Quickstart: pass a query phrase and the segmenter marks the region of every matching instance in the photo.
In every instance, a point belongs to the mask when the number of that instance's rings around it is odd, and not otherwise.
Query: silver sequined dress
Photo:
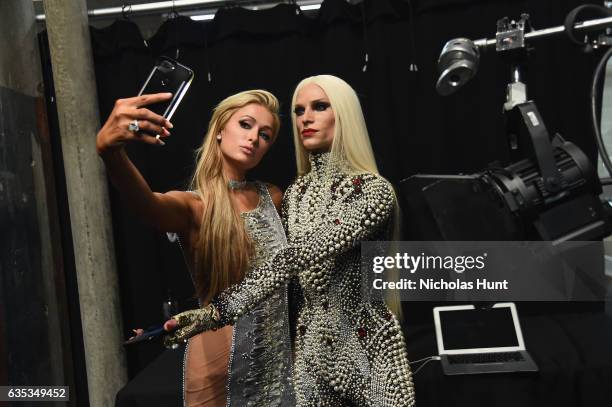
[[[269,301],[263,302],[253,309],[235,324],[230,357],[228,387],[228,406],[252,407],[267,406],[289,407],[295,405],[292,379],[292,361],[288,313],[288,296],[287,283],[272,293]],[[252,261],[255,268],[263,264],[287,244],[286,238],[280,218],[265,184],[256,182],[261,201],[255,209],[241,214],[247,230],[255,244],[255,255]]]
[[[381,406],[397,407],[414,405],[414,389],[403,336],[398,322],[381,300],[370,297],[360,265],[360,242],[366,240],[386,240],[394,211],[395,200],[392,188],[386,180],[374,174],[348,174],[342,166],[330,159],[330,153],[311,155],[311,172],[297,179],[288,189],[283,200],[283,220],[287,233],[288,245],[263,264],[251,270],[243,282],[229,289],[214,299],[208,311],[197,323],[201,330],[229,323],[238,323],[258,304],[269,302],[272,295],[283,289],[290,278],[297,277],[301,294],[297,313],[293,376],[297,406]]]
[[[227,406],[248,407],[252,406],[291,407],[296,405],[292,379],[292,361],[288,313],[288,295],[287,284],[283,284],[271,294],[270,301],[263,302],[254,307],[239,320],[234,325],[228,370],[227,393]],[[255,245],[255,253],[251,264],[255,268],[265,263],[275,253],[287,245],[286,238],[281,221],[265,183],[255,182],[259,197],[259,203],[254,210],[241,213],[245,226]],[[168,234],[171,241],[178,240],[175,234]]]

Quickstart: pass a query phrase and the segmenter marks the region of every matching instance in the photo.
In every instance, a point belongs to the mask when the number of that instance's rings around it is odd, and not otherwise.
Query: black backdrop
[[[325,0],[316,18],[304,16],[286,3],[265,11],[251,11],[239,8],[222,8],[212,22],[200,23],[181,17],[164,22],[154,36],[145,42],[134,22],[122,18],[103,29],[91,29],[101,120],[110,114],[115,99],[136,95],[158,55],[170,55],[194,70],[197,76],[172,121],[175,126],[165,148],[136,145],[127,148],[132,159],[156,192],[184,188],[193,167],[193,150],[201,144],[213,104],[232,93],[251,88],[267,88],[281,99],[283,124],[278,142],[251,177],[278,184],[283,190],[296,175],[289,120],[290,98],[296,84],[306,76],[325,73],[341,76],[355,88],[360,96],[380,171],[396,185],[399,180],[416,173],[450,173],[478,171],[490,162],[506,158],[502,109],[510,69],[492,52],[484,53],[477,78],[455,95],[443,99],[435,93],[436,61],[444,42],[454,37],[492,38],[496,20],[504,16],[518,18],[522,12],[530,13],[535,29],[561,25],[567,12],[584,1],[572,0],[507,1],[447,0],[367,0],[361,5],[350,5],[342,0]],[[169,293],[182,300],[193,294],[179,248],[168,242],[164,235],[137,222],[115,191],[111,193],[122,306],[125,328],[149,326],[162,320],[162,302]],[[561,37],[552,40],[535,42],[536,50],[529,62],[527,77],[529,96],[536,101],[550,132],[559,132],[583,149],[592,160],[596,155],[589,119],[588,85],[599,54],[585,55]],[[127,351],[130,378],[163,349],[153,344]],[[52,91],[48,48],[44,54],[47,89]],[[56,119],[51,113],[57,160],[61,159]],[[64,224],[68,221],[65,198],[60,204],[65,215]],[[410,64],[418,65],[418,71],[410,71]],[[365,52],[370,56],[364,70]]]

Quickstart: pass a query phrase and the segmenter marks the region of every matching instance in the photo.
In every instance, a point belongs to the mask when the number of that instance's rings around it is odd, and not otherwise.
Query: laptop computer
[[[515,303],[496,303],[491,307],[477,308],[473,305],[445,306],[437,307],[433,309],[438,350],[444,373],[448,375],[533,371],[538,371],[537,366],[526,350],[517,314]]]

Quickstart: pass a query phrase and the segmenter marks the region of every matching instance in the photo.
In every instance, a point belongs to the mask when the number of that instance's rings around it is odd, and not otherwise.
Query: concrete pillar
[[[2,322],[7,324],[0,342],[0,360],[6,350],[12,358],[9,376],[3,376],[4,363],[0,362],[0,383],[16,385],[46,384],[73,386],[70,349],[70,333],[66,316],[67,312],[61,265],[61,243],[51,238],[59,232],[58,218],[54,216],[53,173],[45,170],[51,166],[49,142],[41,130],[47,127],[37,126],[37,116],[44,115],[44,101],[34,8],[32,2],[17,0],[0,1],[0,15],[2,19],[0,26],[0,64],[0,223],[2,227],[1,269],[3,273],[0,289]]]
[[[116,392],[125,384],[127,377],[125,357],[122,345],[123,335],[110,210],[105,171],[95,149],[95,136],[100,126],[92,55],[85,0],[44,0],[44,5],[54,79],[71,221],[79,294],[90,402],[92,407],[113,405]]]

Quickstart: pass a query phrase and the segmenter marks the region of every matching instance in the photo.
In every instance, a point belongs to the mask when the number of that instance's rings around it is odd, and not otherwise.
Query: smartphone
[[[163,330],[163,325],[157,325],[159,326],[150,327],[145,330],[142,334],[134,337],[128,340],[123,342],[123,346],[128,345],[149,341],[155,338],[160,337],[165,333],[164,328]]]
[[[189,88],[194,77],[194,72],[189,68],[168,57],[162,56],[158,60],[141,89],[138,95],[168,92],[174,94],[170,100],[146,106],[146,108],[170,120],[184,96]]]

